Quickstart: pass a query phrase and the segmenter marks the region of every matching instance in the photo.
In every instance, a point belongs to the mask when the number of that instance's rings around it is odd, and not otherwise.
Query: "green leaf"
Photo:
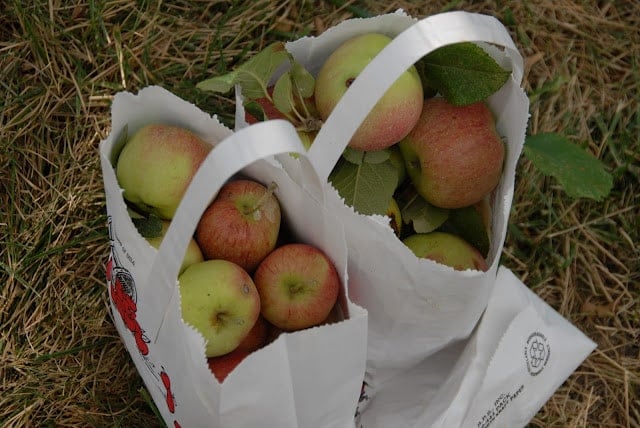
[[[374,151],[363,151],[351,148],[352,147],[346,147],[342,154],[342,157],[349,162],[356,165],[360,165],[363,163],[378,164],[383,162],[391,158],[390,150],[386,149]]]
[[[289,61],[289,54],[284,47],[284,43],[280,42],[275,42],[258,53],[233,71],[223,76],[217,76],[199,83],[195,86],[201,90],[217,92],[227,92],[236,84],[240,84],[242,88],[242,92],[245,97],[249,99],[258,99],[267,95],[267,88],[270,80],[275,71],[286,61]]]
[[[401,210],[401,215],[405,224],[412,224],[416,233],[428,233],[435,230],[444,224],[448,217],[449,211],[445,209],[433,206],[420,196],[416,194]]]
[[[555,133],[543,133],[527,137],[524,146],[524,154],[543,174],[555,177],[569,196],[575,198],[585,197],[599,201],[608,195],[613,185],[612,176],[606,171],[603,163],[585,150],[574,144],[564,137]]]
[[[162,221],[159,217],[152,215],[148,217],[139,217],[132,218],[133,223],[137,229],[140,234],[145,238],[154,238],[162,236]]]
[[[353,207],[355,211],[367,215],[376,214],[385,215],[397,184],[397,171],[390,161],[374,164],[363,162],[358,165],[341,158],[330,175],[329,180],[348,206]]]
[[[375,164],[381,163],[387,161],[390,157],[390,152],[387,148],[382,150],[370,151],[365,152],[363,160],[368,163]]]
[[[346,147],[342,154],[342,158],[351,163],[357,165],[361,165],[364,161],[365,152],[360,150],[354,149],[350,147]]]
[[[446,231],[458,235],[478,250],[486,258],[490,247],[490,239],[481,214],[475,207],[471,206],[450,211],[448,219],[443,228]]]
[[[264,121],[269,120],[265,113],[263,106],[259,103],[254,101],[249,101],[243,104],[246,112],[247,113],[255,118],[259,121]]]
[[[292,95],[292,82],[290,72],[285,72],[277,79],[273,92],[273,104],[281,113],[286,114],[292,111],[294,107],[294,103]]]
[[[302,98],[306,98],[310,97],[314,94],[315,84],[315,78],[299,63],[291,58],[290,61],[292,65],[291,70],[291,77],[295,88],[297,92]]]
[[[434,88],[451,103],[457,105],[465,105],[484,100],[501,88],[509,78],[511,71],[503,69],[492,57],[476,44],[469,42],[465,42],[445,46],[430,53],[421,60],[422,64],[417,67],[423,74],[423,78],[428,86]]]
[[[203,91],[219,93],[226,93],[233,89],[235,83],[237,78],[237,71],[233,71],[229,73],[219,76],[217,76],[207,79],[196,84],[196,88]]]

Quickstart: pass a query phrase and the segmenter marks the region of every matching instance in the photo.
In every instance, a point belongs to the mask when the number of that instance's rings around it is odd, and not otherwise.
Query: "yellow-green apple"
[[[423,102],[423,89],[420,77],[413,65],[395,81],[369,113],[350,141],[349,146],[356,149],[367,151],[380,150],[388,147],[405,137],[414,126],[420,116]],[[324,62],[316,78],[315,99],[317,109],[322,119],[326,120],[340,99],[354,80],[371,61],[392,39],[386,35],[375,33],[366,33],[352,38],[340,45]]]
[[[286,331],[292,331],[307,328],[321,323],[326,319],[336,302],[340,287],[340,279],[333,263],[319,248],[311,245],[299,243],[294,243],[281,246],[272,251],[259,265],[254,275],[254,281],[259,293],[261,302],[261,312],[265,319],[275,326]]]
[[[496,130],[494,116],[484,101],[462,106],[453,105],[442,98],[438,97],[425,100],[422,113],[417,124],[399,144],[407,168],[407,172],[419,194],[430,203],[441,208],[459,208],[472,205],[478,202],[494,189],[500,180],[505,153],[504,145]]]
[[[149,124],[136,131],[127,141],[118,157],[116,165],[116,173],[119,184],[124,191],[122,196],[142,212],[154,214],[163,219],[172,218],[193,176],[209,152],[213,147],[188,129],[162,124]]]
[[[482,271],[486,271],[488,267],[485,260],[478,250],[461,238],[451,233],[442,232],[434,231],[436,232],[414,234],[404,239],[403,242],[418,258],[426,258],[451,267],[460,271],[470,269]]]
[[[179,273],[182,273],[186,268],[192,264],[204,261],[203,255],[196,241],[192,238],[188,244]],[[155,237],[146,238],[147,240],[154,248],[159,249],[159,248],[171,222],[167,220],[162,220],[161,222],[162,228],[159,236]]]
[[[252,352],[264,346],[267,342],[269,331],[269,323],[260,315],[247,335],[241,342],[236,349],[242,349],[247,351]]]
[[[252,279],[246,271],[234,263],[224,260],[207,260],[190,266],[178,277],[181,299],[182,317],[186,324],[190,325],[202,334],[206,342],[206,357],[213,357],[225,354],[237,348],[253,327],[260,314],[260,297]]]
[[[220,356],[208,358],[208,365],[210,370],[219,382],[222,383],[226,378],[239,364],[245,358],[250,354],[250,351],[242,349],[236,349],[228,353]]]
[[[279,232],[281,220],[281,212],[279,203],[272,190],[256,181],[248,179],[239,179],[225,184],[200,218],[195,233],[195,238],[201,249],[206,259],[224,259],[234,262],[249,272],[253,272],[260,262],[275,248]]]

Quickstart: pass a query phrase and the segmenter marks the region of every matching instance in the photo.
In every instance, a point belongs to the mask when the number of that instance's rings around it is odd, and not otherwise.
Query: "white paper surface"
[[[136,95],[125,93],[116,94],[112,117],[112,132],[100,147],[112,243],[111,258],[107,265],[108,281],[114,322],[137,368],[167,425],[191,427],[229,426],[330,427],[352,427],[366,362],[367,315],[365,310],[350,301],[347,288],[343,288],[340,301],[349,318],[341,322],[282,335],[275,342],[249,355],[220,385],[207,367],[203,337],[182,322],[179,293],[176,282],[177,273],[188,242],[202,213],[223,183],[241,169],[242,173],[261,182],[275,182],[284,217],[295,236],[304,242],[321,247],[334,262],[343,282],[347,281],[347,250],[342,226],[335,217],[297,185],[273,160],[260,161],[277,153],[306,153],[293,127],[285,121],[274,121],[233,133],[189,103],[158,87],[148,87]],[[128,215],[112,164],[114,143],[126,124],[130,133],[148,122],[164,122],[191,129],[215,146],[194,177],[157,252],[138,233]]]
[[[306,167],[293,159],[280,156],[278,160],[292,177],[336,213],[344,225],[349,249],[350,266],[349,270],[351,294],[356,302],[369,310],[369,324],[367,380],[373,386],[417,363],[451,343],[468,337],[485,308],[493,286],[505,237],[514,188],[515,169],[524,141],[528,117],[528,99],[520,87],[523,67],[522,58],[505,28],[493,17],[463,12],[454,12],[431,16],[419,21],[400,12],[367,19],[348,20],[315,38],[303,38],[287,45],[293,56],[312,72],[316,72],[327,56],[341,43],[358,34],[369,32],[382,32],[395,37],[370,63],[350,86],[320,130],[309,151],[309,159],[325,182],[323,188],[309,180]],[[344,204],[337,192],[326,182],[326,178],[357,128],[377,101],[403,72],[419,59],[438,47],[461,41],[476,41],[501,64],[510,64],[512,75],[504,87],[490,98],[489,104],[497,118],[497,130],[506,140],[507,151],[502,179],[491,195],[492,219],[488,272],[459,272],[429,260],[419,259],[395,237],[391,229],[376,216],[362,216]],[[244,117],[240,103],[237,118]]]
[[[428,358],[415,367],[380,386],[362,414],[359,425],[364,428],[392,427],[518,427],[525,426],[535,415],[553,393],[595,348],[595,344],[529,289],[508,269],[501,267],[487,309],[474,333],[468,341],[455,344]]]

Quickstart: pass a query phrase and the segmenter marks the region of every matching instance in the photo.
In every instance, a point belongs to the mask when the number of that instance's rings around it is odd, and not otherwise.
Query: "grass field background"
[[[570,200],[553,179],[543,176],[524,158],[519,162],[514,203],[502,261],[540,296],[595,341],[599,347],[558,390],[530,423],[535,427],[640,427],[640,186],[640,1],[615,1],[325,1],[130,1],[39,0],[32,2],[8,0],[0,4],[0,427],[93,426],[151,427],[162,426],[110,319],[104,271],[108,250],[105,204],[97,146],[108,133],[111,97],[120,90],[136,91],[150,84],[161,85],[232,125],[234,101],[229,97],[198,93],[195,83],[233,67],[270,42],[317,34],[346,18],[391,12],[401,7],[417,18],[453,9],[489,13],[505,23],[526,60],[525,88],[531,99],[530,133],[559,132],[600,158],[614,178],[614,189],[605,201]]]

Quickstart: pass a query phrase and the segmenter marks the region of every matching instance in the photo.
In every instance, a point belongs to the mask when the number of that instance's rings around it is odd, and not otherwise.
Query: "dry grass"
[[[0,19],[0,164],[0,424],[4,427],[43,426],[160,426],[140,381],[112,325],[108,310],[103,268],[107,254],[104,199],[97,152],[98,141],[108,134],[110,97],[118,90],[136,91],[149,84],[159,84],[208,111],[220,113],[230,124],[233,105],[228,98],[198,94],[192,86],[212,73],[229,68],[270,41],[317,33],[341,20],[365,11],[375,14],[402,8],[419,17],[450,8],[491,13],[506,22],[527,61],[526,88],[531,96],[531,132],[557,131],[584,145],[606,163],[616,180],[611,196],[604,202],[568,199],[554,181],[540,175],[525,159],[521,160],[510,229],[503,261],[544,299],[598,343],[598,347],[540,411],[530,425],[538,427],[640,427],[640,223],[640,107],[637,102],[640,91],[640,4],[636,0],[604,1],[471,2],[461,1],[303,1],[299,2],[194,0],[167,2],[121,0],[89,2],[82,0],[6,1]]]

